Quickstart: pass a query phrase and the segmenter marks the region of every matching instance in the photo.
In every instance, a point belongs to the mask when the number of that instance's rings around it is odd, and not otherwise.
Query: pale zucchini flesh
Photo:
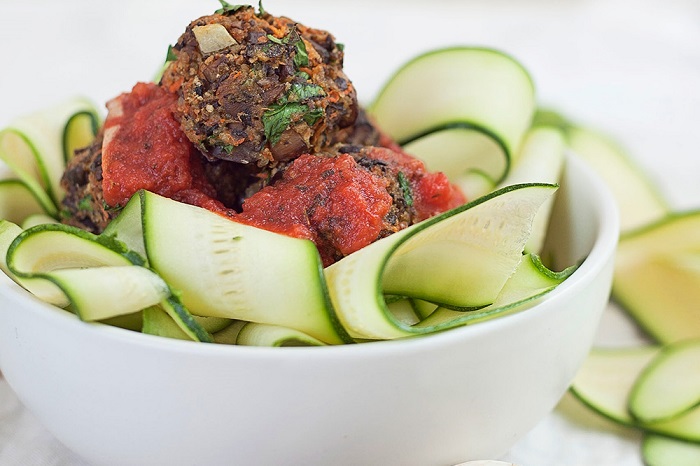
[[[33,145],[32,141],[22,134],[8,128],[0,131],[0,158],[12,171],[13,175],[18,178],[40,205],[42,210],[51,215],[57,215],[58,211],[55,200],[50,193],[49,182],[45,171],[38,160],[38,151]]]
[[[23,231],[21,227],[10,221],[4,219],[0,219],[0,269],[11,278],[15,280],[17,279],[8,267],[7,261],[6,260],[7,252],[15,239]]]
[[[383,131],[401,144],[406,144],[441,131],[461,128],[482,133],[502,148],[492,163],[501,164],[502,170],[495,178],[500,181],[507,172],[511,153],[517,149],[523,135],[529,126],[535,109],[534,87],[527,71],[516,61],[504,53],[491,49],[471,47],[453,47],[429,52],[415,58],[400,68],[384,86],[368,110]],[[449,92],[431,92],[434,88],[449,89]]]
[[[213,334],[214,342],[220,344],[224,344],[233,345],[237,344],[238,335],[243,326],[249,324],[249,322],[243,321],[234,320],[230,325],[223,329]]]
[[[236,342],[237,345],[252,346],[284,347],[297,346],[324,346],[323,342],[297,330],[275,325],[254,323],[250,322],[242,326],[238,332]]]
[[[700,337],[700,309],[697,305],[700,300],[700,242],[697,233],[700,229],[700,212],[688,212],[667,217],[660,221],[622,236],[617,252],[612,293],[614,297],[643,328],[657,341],[665,343]]]
[[[44,210],[51,215],[57,214],[57,205],[64,196],[63,190],[60,185],[60,180],[65,167],[66,159],[64,152],[88,140],[85,134],[82,117],[70,123],[73,117],[79,114],[89,114],[96,122],[98,118],[93,104],[85,99],[75,98],[61,103],[39,112],[18,118],[0,132],[0,157],[12,170],[16,176],[24,182],[39,200]],[[69,122],[68,131],[66,126]]]
[[[628,396],[635,382],[644,369],[660,351],[660,346],[643,346],[633,348],[613,349],[594,348],[577,374],[571,386],[572,393],[583,402],[594,410],[610,419],[625,425],[635,425],[634,420],[628,410]]]
[[[403,298],[395,300],[385,299],[388,311],[392,314],[394,319],[401,322],[405,325],[414,325],[420,322],[421,318],[417,313],[413,303],[414,300],[410,298]]]
[[[562,115],[554,111],[546,109],[538,109],[533,120],[533,127],[546,126],[558,128],[566,136],[568,148],[597,172],[611,191],[618,207],[620,218],[620,229],[623,234],[637,229],[658,221],[672,213],[672,209],[658,188],[651,179],[619,143],[610,136],[599,131],[574,124]]]
[[[642,422],[632,416],[629,409],[630,392],[644,370],[658,355],[661,350],[659,346],[646,346],[644,347],[617,349],[594,349],[575,378],[571,388],[572,393],[584,403],[600,414],[621,424],[638,428],[650,433],[671,437],[685,441],[700,442],[700,407],[693,408],[671,419],[653,422]]]
[[[101,288],[106,294],[123,293],[129,283],[135,292],[142,286],[151,291],[157,289],[162,292],[162,287],[154,287],[155,277],[138,276],[135,284],[125,275],[115,271],[113,276],[107,271],[112,267],[143,265],[142,259],[128,250],[121,244],[109,238],[102,238],[76,228],[58,224],[43,224],[18,233],[9,245],[6,252],[7,268],[16,281],[42,300],[61,307],[67,307],[74,299],[75,311],[85,320],[96,320],[139,311],[128,299],[146,299],[136,293],[124,299],[115,298],[103,303],[99,295]],[[113,280],[123,280],[125,288],[120,289]],[[144,278],[151,278],[151,281],[139,282]]]
[[[341,343],[346,340],[341,327],[336,323],[327,299],[319,255],[312,242],[285,236],[231,221],[209,211],[170,200],[151,193],[141,192],[144,241],[149,263],[170,285],[181,293],[183,302],[195,315],[230,318],[263,323],[270,323],[296,329],[328,343]]]
[[[631,390],[629,404],[631,414],[641,422],[656,422],[674,418],[700,405],[700,340],[689,340],[681,343],[664,347],[661,351],[639,376]]]
[[[439,330],[453,327],[459,325],[469,325],[483,321],[498,315],[500,316],[515,312],[544,297],[576,270],[575,266],[559,272],[550,271],[536,255],[526,254],[523,258],[515,271],[505,284],[492,304],[482,308],[466,312],[439,306],[424,318],[416,327],[424,327]]]
[[[563,133],[554,127],[542,126],[537,126],[527,132],[513,162],[513,166],[506,178],[501,184],[503,186],[530,182],[549,183],[554,184],[559,183],[565,163],[566,141]],[[555,197],[550,197],[538,211],[534,220],[531,234],[524,251],[541,254],[547,234],[551,213]]]
[[[34,276],[47,279],[59,287],[69,299],[72,309],[83,321],[95,321],[133,313],[163,301],[171,295],[168,285],[154,273],[144,267],[133,265],[81,268],[60,269],[41,273]]]
[[[23,222],[21,224],[21,229],[26,230],[40,225],[51,224],[60,224],[60,222],[53,217],[47,215],[42,213],[36,213],[25,217]]]
[[[700,465],[700,443],[694,443],[666,437],[658,435],[646,435],[642,444],[642,452],[646,466],[696,466]]]
[[[193,339],[181,329],[176,322],[172,319],[168,313],[158,306],[152,306],[143,310],[143,317],[141,330],[144,334],[189,341]]]
[[[603,179],[617,201],[620,214],[620,228],[622,233],[642,227],[663,218],[670,212],[670,208],[658,190],[640,168],[630,159],[625,150],[609,138],[597,132],[582,128],[571,128],[568,132],[568,144],[572,151],[587,162]]]
[[[467,200],[475,199],[483,196],[496,189],[496,179],[487,173],[478,169],[469,169],[467,172],[452,179],[450,181],[461,190]]]
[[[142,196],[139,192],[139,194],[132,196],[116,218],[111,221],[104,230],[101,235],[103,237],[111,237],[123,243],[131,250],[141,255],[147,262],[147,256],[143,236],[142,213]]]
[[[540,206],[557,188],[552,185],[533,184],[508,187],[472,202],[462,207],[416,225],[380,240],[326,268],[325,270],[333,303],[343,323],[353,337],[375,339],[402,337],[430,332],[431,328],[405,325],[393,318],[386,306],[383,293],[403,295],[405,290],[410,290],[415,298],[437,297],[437,301],[465,307],[484,306],[494,302],[506,281],[512,275],[521,259],[524,246],[529,234],[534,216]],[[434,246],[446,241],[451,245],[459,241],[471,250],[494,251],[478,256],[486,260],[464,261],[464,257],[446,254],[442,256],[445,262],[427,268],[421,250],[427,247],[432,252]],[[426,276],[439,291],[434,292],[425,285]],[[412,285],[422,291],[413,293]],[[453,285],[448,289],[443,282],[448,282]],[[415,258],[420,265],[411,262]],[[492,293],[488,297],[484,289]]]
[[[17,224],[21,224],[27,217],[36,214],[44,214],[45,210],[40,200],[30,188],[23,181],[15,179],[9,179],[5,180],[0,180],[0,219],[4,219]]]
[[[94,139],[100,125],[100,119],[96,112],[93,108],[86,108],[77,111],[70,116],[64,127],[62,140],[63,146],[64,164],[74,157],[76,150],[88,147]]]
[[[418,158],[424,162],[428,170],[443,173],[451,180],[468,186],[468,181],[464,179],[472,171],[482,172],[487,180],[500,180],[510,170],[510,160],[503,148],[493,137],[477,129],[465,127],[444,129],[427,134],[408,143],[403,145],[403,149],[408,153]],[[469,200],[479,196],[471,196],[465,192]]]

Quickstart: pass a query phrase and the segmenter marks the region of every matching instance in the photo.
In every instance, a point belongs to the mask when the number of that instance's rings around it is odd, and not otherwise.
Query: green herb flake
[[[305,67],[309,65],[308,55],[305,44],[300,36],[294,44],[296,48],[296,53],[294,59],[294,63],[297,68]]]
[[[166,63],[174,61],[178,58],[177,57],[172,46],[173,45],[169,45],[167,50],[166,59]]]
[[[343,52],[345,48],[345,44],[343,43],[336,43],[336,47],[342,52]]]
[[[293,60],[294,64],[297,69],[308,66],[309,62],[308,53],[304,42],[294,26],[291,31],[282,39],[280,39],[270,34],[267,35],[268,40],[279,45],[291,45],[295,47],[295,55]]]
[[[240,9],[246,7],[250,6],[249,5],[239,4],[230,4],[224,0],[219,0],[219,1],[222,6],[222,8],[216,10],[214,14],[225,14],[231,12],[235,12]]]
[[[318,85],[310,83],[293,83],[285,99],[290,102],[299,102],[313,98],[326,96],[326,94],[322,87]]]
[[[293,102],[287,102],[280,104],[276,104],[264,113],[262,117],[265,135],[270,144],[274,145],[278,142],[283,132],[287,129],[291,122],[292,118],[295,114],[303,114],[308,112],[308,107],[302,104]]]
[[[231,154],[234,148],[234,146],[230,144],[229,144],[222,146],[222,148],[227,154]]]
[[[404,173],[400,171],[397,176],[398,182],[403,194],[404,200],[407,206],[413,206],[413,196],[411,187],[409,182]]]
[[[303,116],[304,121],[310,126],[313,126],[319,119],[323,117],[324,113],[322,108],[318,108],[311,110],[307,111]]]
[[[276,104],[264,113],[262,119],[266,138],[271,145],[277,144],[282,134],[289,126],[295,116],[304,120],[309,126],[313,126],[324,114],[323,109],[319,108],[311,109],[306,105],[296,102],[288,102],[285,100]]]
[[[258,5],[258,9],[259,11],[257,15],[259,17],[265,16],[267,13],[262,4],[262,0],[259,0]]]
[[[274,43],[281,45],[286,45],[286,42],[270,34],[267,34],[267,36],[268,40]]]
[[[106,211],[118,212],[119,211],[124,207],[120,204],[116,204],[115,206],[109,206],[103,198],[102,203],[102,208]]]
[[[91,211],[93,210],[92,201],[92,197],[91,195],[87,195],[81,199],[78,203],[78,209],[82,211]]]

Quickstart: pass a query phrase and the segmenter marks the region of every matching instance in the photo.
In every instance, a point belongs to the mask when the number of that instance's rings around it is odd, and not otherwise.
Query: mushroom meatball
[[[357,117],[358,107],[355,89],[342,70],[343,52],[330,33],[304,26],[284,17],[276,17],[264,12],[257,14],[251,6],[237,6],[193,21],[172,49],[174,59],[165,70],[160,84],[179,96],[175,114],[188,138],[211,162],[218,159],[264,167],[291,160],[304,153],[313,153],[331,144],[339,130],[352,126]]]

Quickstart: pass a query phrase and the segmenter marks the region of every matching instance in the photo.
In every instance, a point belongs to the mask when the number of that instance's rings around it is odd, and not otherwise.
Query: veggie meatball
[[[336,132],[353,125],[359,112],[355,89],[342,70],[343,52],[330,33],[304,26],[284,17],[275,17],[263,11],[258,14],[250,6],[228,6],[209,16],[202,17],[192,22],[172,49],[173,60],[165,70],[160,84],[179,96],[175,114],[187,136],[209,160],[221,159],[262,167],[290,160],[304,153],[313,153],[330,144]]]

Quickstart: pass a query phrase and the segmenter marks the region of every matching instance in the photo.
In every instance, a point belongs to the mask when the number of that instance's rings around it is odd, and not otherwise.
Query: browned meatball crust
[[[173,48],[174,60],[165,70],[161,84],[180,96],[175,114],[187,136],[209,160],[222,159],[261,167],[290,160],[304,153],[313,153],[331,144],[340,129],[352,126],[357,116],[358,106],[354,87],[342,70],[343,52],[329,32],[309,28],[284,17],[275,17],[265,12],[256,15],[254,8],[245,6],[232,11],[202,17],[192,22]],[[214,46],[206,45],[209,34],[218,35]]]

